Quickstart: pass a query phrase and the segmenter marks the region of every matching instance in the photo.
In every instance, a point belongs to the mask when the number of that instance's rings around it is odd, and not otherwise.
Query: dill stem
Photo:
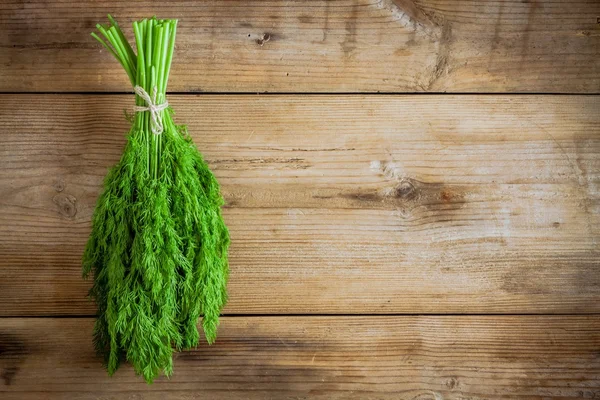
[[[172,29],[166,60],[166,70],[164,74],[164,91],[166,94],[167,88],[169,75],[172,62],[173,55],[176,35],[177,20],[171,21]]]
[[[106,31],[107,34],[110,39],[111,43],[122,61],[122,63],[129,77],[131,82],[135,85],[135,73],[134,75],[135,68],[133,65],[133,61],[127,54],[124,46],[114,26]]]
[[[125,37],[117,22],[114,20],[110,14],[108,14],[108,18],[112,26],[113,26],[121,44],[127,54],[128,58],[129,59],[135,62],[136,60],[136,56],[131,46]]]
[[[157,139],[157,135],[150,131],[153,129],[149,129],[147,132],[148,135],[152,135],[152,162],[151,167],[155,180],[157,177],[157,165],[158,161],[157,156],[158,156],[157,151],[158,140]],[[154,65],[152,65],[150,74],[151,78],[150,92],[148,92],[152,98],[152,93],[156,85],[156,69]],[[149,119],[151,119],[150,111],[148,113]],[[151,127],[152,125],[151,121],[150,123]]]
[[[144,56],[145,56],[146,74],[146,80],[144,88],[146,92],[151,93],[151,71],[153,43],[153,29],[155,20],[153,18],[148,20],[147,24],[146,35],[146,39],[145,44],[146,44]],[[153,169],[152,169],[151,146],[151,139],[149,125],[149,120],[147,116],[145,119],[145,125],[144,129],[146,138],[147,152],[147,159],[148,171],[149,177],[152,173]]]
[[[138,57],[137,58],[137,80],[136,84],[144,88],[146,87],[146,69],[144,53],[145,48],[144,43],[144,32],[146,25],[146,20],[142,20],[138,25],[137,21],[133,24]],[[138,113],[139,118],[137,120],[138,124],[137,126],[144,134],[144,139],[147,150],[146,154],[148,154],[147,121],[147,113]],[[136,105],[144,105],[142,99],[136,96]],[[149,171],[149,160],[147,155],[146,160],[146,170]]]
[[[162,78],[161,74],[162,70],[162,52],[164,33],[165,29],[161,22],[157,27],[156,34],[157,38],[155,50],[153,55],[154,59],[154,65],[156,69],[156,79],[153,90],[156,90],[156,102],[161,103],[163,98],[162,91]],[[155,135],[155,154],[156,159],[155,172],[155,178],[158,178],[160,159],[160,153],[161,135]]]
[[[159,103],[163,103],[166,99],[165,85],[166,85],[165,79],[166,63],[169,43],[170,29],[170,23],[166,21],[159,31],[161,37],[159,40],[159,50],[158,73],[158,93],[157,95]],[[163,139],[161,134],[158,143],[158,159],[162,160],[162,145]],[[164,122],[165,112],[161,110],[161,116]]]

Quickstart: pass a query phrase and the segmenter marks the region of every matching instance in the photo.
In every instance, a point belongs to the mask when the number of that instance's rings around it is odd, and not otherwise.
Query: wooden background
[[[0,399],[386,399],[443,400],[600,398],[600,40],[600,2],[595,0],[425,0],[140,2],[7,0],[0,5]],[[109,379],[92,349],[91,334],[95,307],[85,296],[91,282],[81,280],[80,261],[103,176],[121,155],[128,125],[122,114],[134,101],[124,71],[88,34],[110,12],[128,29],[133,20],[153,15],[181,18],[169,98],[220,181],[227,204],[224,213],[232,234],[230,296],[216,344],[177,354],[174,376],[148,386],[126,365]]]

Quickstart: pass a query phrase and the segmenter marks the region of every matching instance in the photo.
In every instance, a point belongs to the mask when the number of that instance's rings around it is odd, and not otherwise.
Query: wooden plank
[[[181,19],[170,90],[182,92],[422,92],[561,92],[600,93],[600,2],[585,0],[488,1],[424,0],[356,0],[300,2],[279,0],[254,2],[239,1],[143,1],[117,4],[106,1],[38,0],[25,2],[12,0],[0,3],[0,91],[67,91],[125,91],[130,86],[118,64],[88,36],[96,23],[106,21],[106,12],[114,13],[132,38],[130,25],[133,20],[154,15]]]
[[[232,235],[230,301],[225,313],[600,313],[599,237],[600,231],[600,96],[287,96],[205,95],[170,97],[178,121],[187,122],[194,139],[220,180],[228,205],[224,213]],[[7,316],[75,314],[91,315],[95,307],[84,297],[90,284],[80,278],[80,257],[90,229],[89,222],[106,170],[119,159],[128,125],[121,112],[133,101],[130,95],[0,95],[0,314]]]
[[[0,370],[0,396],[4,399],[115,399],[124,397],[150,399],[241,399],[287,398],[343,399],[484,399],[595,398],[600,395],[600,320],[598,316],[569,316],[375,317],[229,317],[223,318],[217,342],[212,346],[202,344],[197,349],[176,355],[173,375],[170,381],[161,376],[153,385],[146,385],[127,364],[109,379],[94,353],[91,341],[92,319],[0,319]]]

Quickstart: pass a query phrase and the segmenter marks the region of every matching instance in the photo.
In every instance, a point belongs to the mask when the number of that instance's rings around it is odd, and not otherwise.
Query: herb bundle
[[[97,351],[104,356],[109,375],[114,373],[122,361],[127,360],[149,383],[162,372],[170,376],[173,370],[172,351],[197,346],[199,339],[197,323],[201,315],[203,328],[208,344],[215,341],[220,312],[227,298],[228,259],[229,235],[221,214],[223,201],[217,181],[191,140],[185,126],[175,124],[165,96],[175,43],[177,20],[144,19],[133,23],[136,51],[131,47],[115,20],[109,14],[110,26],[96,25],[100,35],[91,33],[123,66],[136,92],[135,111],[124,152],[120,160],[109,172],[104,181],[104,190],[97,203],[92,222],[92,231],[83,255],[83,276],[93,275],[93,285],[89,294],[97,302],[98,314],[94,329],[94,341]]]

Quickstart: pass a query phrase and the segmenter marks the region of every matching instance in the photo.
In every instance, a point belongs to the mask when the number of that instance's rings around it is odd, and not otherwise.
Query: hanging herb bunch
[[[202,315],[202,326],[208,343],[214,343],[220,312],[227,298],[228,259],[229,235],[221,214],[223,202],[218,183],[189,136],[185,126],[175,124],[165,96],[175,43],[177,20],[144,19],[133,23],[136,52],[130,45],[115,20],[109,14],[110,26],[96,25],[100,35],[91,33],[123,66],[135,91],[135,113],[124,152],[120,160],[109,172],[104,181],[104,190],[99,199],[93,216],[92,231],[83,255],[83,276],[93,275],[93,285],[89,294],[97,302],[98,314],[94,329],[95,348],[104,357],[109,374],[114,373],[122,361],[127,360],[149,383],[162,372],[170,376],[173,370],[172,351],[198,346],[199,338],[197,323]]]

